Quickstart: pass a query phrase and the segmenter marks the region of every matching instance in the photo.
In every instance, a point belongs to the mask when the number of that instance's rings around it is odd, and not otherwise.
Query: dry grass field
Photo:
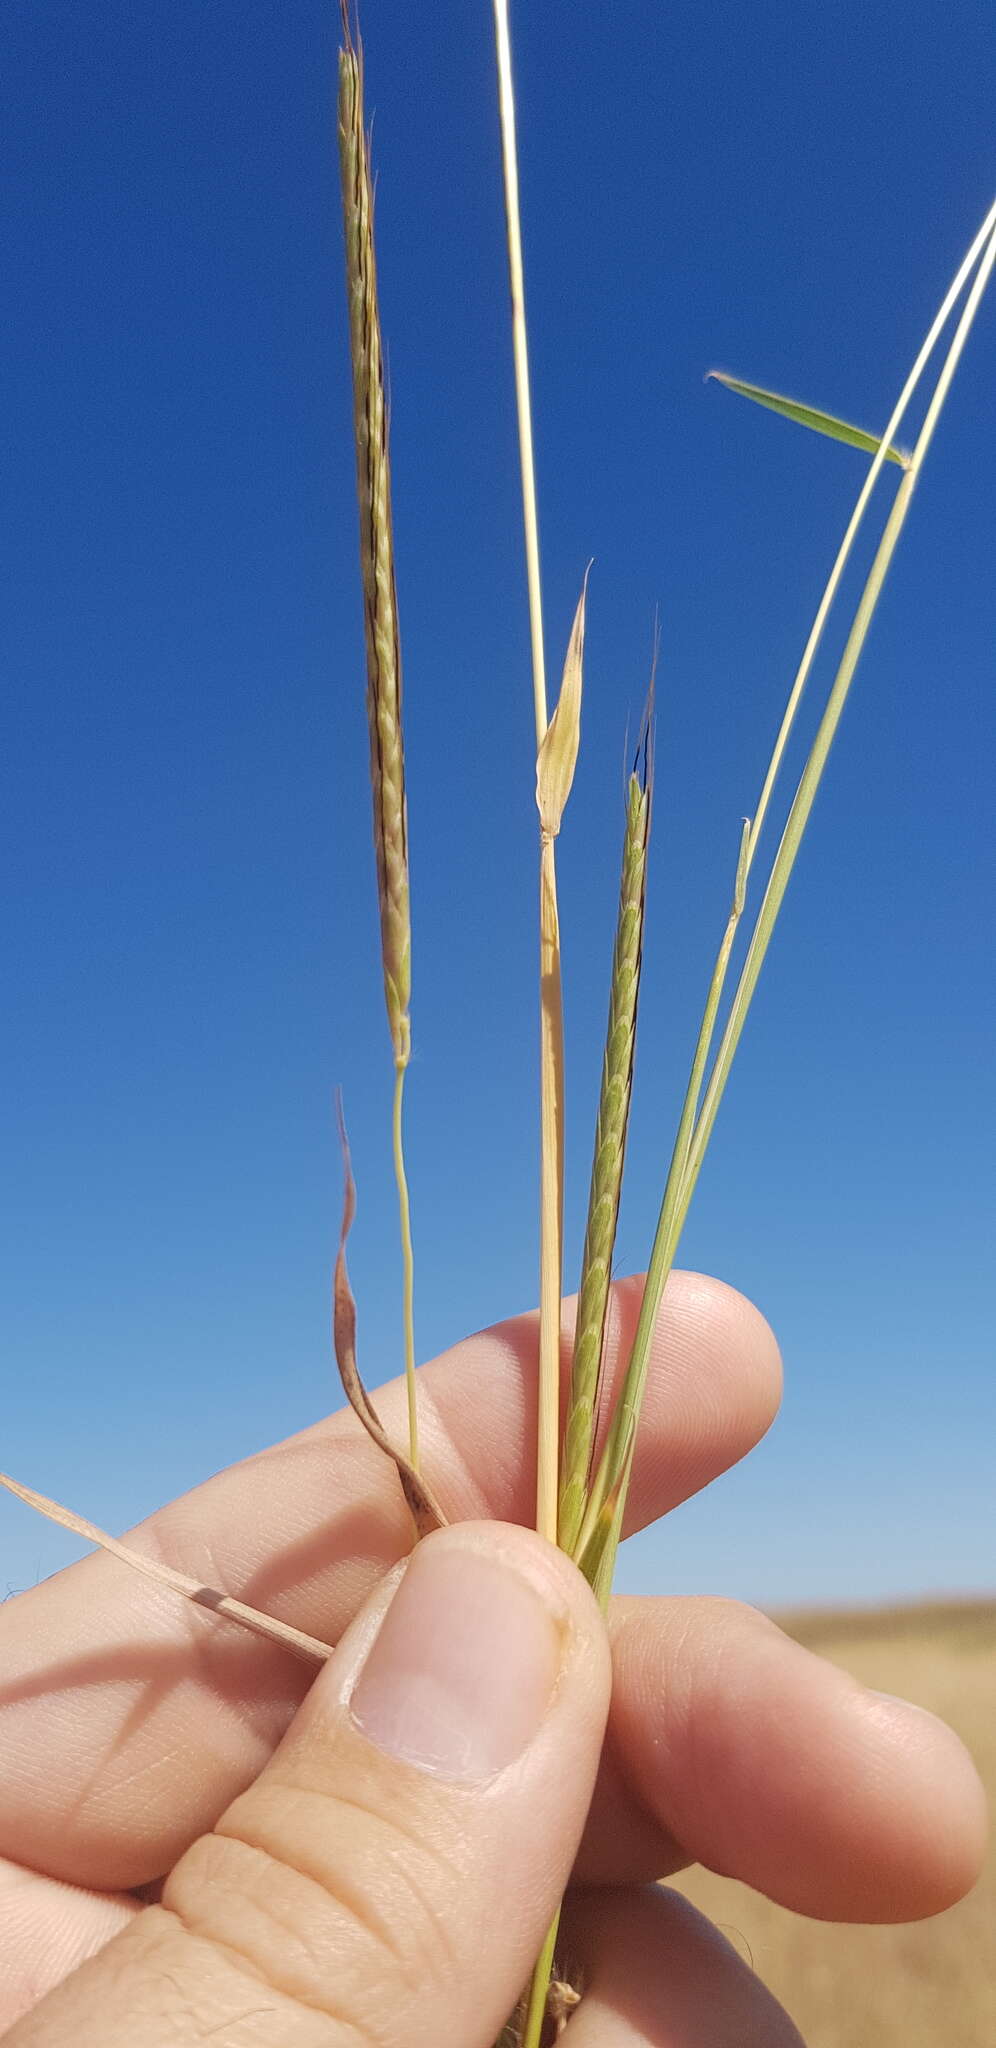
[[[985,1875],[971,1897],[934,1920],[903,1927],[870,1928],[829,1925],[796,1917],[739,1885],[695,1868],[680,1881],[681,1889],[720,1924],[790,2011],[810,2048],[996,2048],[996,1854],[991,1852]],[[861,1612],[778,1617],[796,1638],[877,1689],[904,1696],[938,1713],[956,1729],[975,1757],[996,1812],[996,1600]]]

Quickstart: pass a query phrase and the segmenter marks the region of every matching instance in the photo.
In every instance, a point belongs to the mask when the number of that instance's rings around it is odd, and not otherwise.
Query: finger
[[[55,1985],[121,1930],[140,1909],[133,1900],[88,1893],[0,1861],[0,1925],[4,1931],[0,1952],[0,2036]]]
[[[389,2048],[437,2048],[441,2040],[488,2048],[513,2004],[554,1912],[581,1832],[601,1744],[611,1680],[607,1640],[592,1594],[571,1565],[531,1531],[474,1523],[429,1537],[384,1596],[376,1593],[315,1684],[279,1750],[258,1780],[185,1855],[169,1880],[162,1899],[40,2004],[7,2038],[14,2048],[136,2048],[193,2048],[210,2034],[237,2047],[306,2048],[348,2039]]]
[[[98,1554],[0,1609],[0,1735],[6,1764],[0,1787],[0,1853],[80,1885],[123,1890],[162,1874],[264,1764],[310,1679],[297,1661],[133,1576],[115,1560]],[[334,1643],[380,1575],[410,1546],[410,1532],[395,1474],[348,1411],[228,1471],[152,1518],[132,1540],[203,1582],[236,1595]],[[675,1275],[658,1326],[634,1477],[633,1516],[637,1523],[663,1512],[744,1454],[770,1422],[779,1398],[779,1360],[772,1334],[754,1309],[731,1290],[695,1275]],[[421,1428],[427,1473],[453,1516],[529,1519],[534,1486],[536,1318],[525,1316],[460,1345],[420,1373]],[[615,1290],[607,1367],[611,1383],[628,1351],[643,1283],[627,1281]],[[403,1385],[377,1395],[387,1428],[400,1442],[405,1430]]]
[[[801,2037],[789,2017],[719,1931],[678,1895],[659,1887],[580,1896],[572,1900],[564,1925],[565,1952],[580,1958],[585,1992],[562,2037],[563,2048],[803,2048]]]
[[[970,1758],[952,1730],[920,1708],[869,1691],[846,1674],[796,1643],[756,1610],[715,1599],[645,1601],[622,1598],[612,1605],[613,1699],[603,1765],[581,1856],[581,1875],[623,1881],[667,1875],[692,1860],[745,1882],[798,1913],[835,1920],[902,1921],[942,1911],[969,1890],[980,1871],[986,1844],[985,1795]]]

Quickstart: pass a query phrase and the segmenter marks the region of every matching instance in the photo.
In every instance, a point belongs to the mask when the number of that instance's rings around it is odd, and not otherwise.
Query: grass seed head
[[[645,726],[636,771],[630,777],[609,1010],[579,1294],[571,1388],[565,1432],[558,1537],[561,1546],[573,1554],[585,1510],[595,1432],[609,1291],[623,1173],[634,1064],[636,1024],[642,958],[647,862],[651,809],[652,756],[649,720]]]
[[[406,793],[402,724],[402,681],[394,557],[387,413],[373,237],[373,197],[367,136],[364,129],[362,52],[353,46],[346,23],[346,43],[339,56],[338,120],[353,394],[367,673],[367,703],[376,856],[386,1005],[396,1065],[407,1066],[410,1050],[410,970],[411,948]]]

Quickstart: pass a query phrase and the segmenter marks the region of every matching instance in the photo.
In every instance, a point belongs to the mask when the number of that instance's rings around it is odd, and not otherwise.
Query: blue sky
[[[327,1296],[340,1197],[331,1094],[344,1084],[362,1203],[351,1258],[369,1379],[397,1370],[399,1290],[386,1136],[390,1071],[377,956],[332,92],[337,10],[316,0],[9,0],[0,30],[7,181],[0,249],[10,311],[3,331],[5,740],[0,1297],[4,1467],[114,1527],[331,1405]],[[551,665],[557,668],[585,561],[592,571],[583,754],[560,853],[568,1013],[568,1275],[579,1256],[614,907],[625,731],[638,715],[660,610],[658,786],[635,1125],[618,1252],[626,1270],[645,1261],[697,1012],[727,900],[740,816],[752,806],[780,705],[860,478],[862,459],[739,404],[702,377],[715,362],[880,427],[939,298],[992,197],[991,22],[974,0],[935,7],[618,0],[611,13],[549,0],[515,18],[541,523]],[[771,1604],[993,1587],[994,1517],[992,826],[996,305],[987,304],[958,375],[847,714],[696,1198],[682,1256],[752,1294],[780,1335],[788,1376],[783,1417],[750,1461],[625,1554],[625,1586],[725,1592]],[[364,21],[378,170],[378,241],[392,393],[415,923],[411,1134],[421,1355],[536,1299],[534,832],[529,684],[490,17],[485,0],[369,1]],[[0,1593],[56,1568],[73,1546],[12,1502],[0,1503]]]

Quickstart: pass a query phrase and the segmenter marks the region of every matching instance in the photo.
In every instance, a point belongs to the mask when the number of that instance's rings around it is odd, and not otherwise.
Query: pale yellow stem
[[[563,1125],[564,1060],[559,930],[554,847],[551,837],[541,838],[541,1030],[540,1313],[537,1487],[537,1528],[556,1542],[559,1451],[559,1362],[562,1279]],[[494,9],[514,365],[530,627],[534,707],[537,751],[545,738],[548,725],[538,532],[519,197],[515,108],[507,0],[494,0]]]
[[[522,2048],[540,2048],[560,1921],[559,1909],[548,1931],[531,1983],[522,2037]]]
[[[419,1461],[414,1325],[414,1268],[410,1203],[403,1148],[403,1098],[406,1063],[397,1062],[393,1106],[393,1157],[398,1196],[403,1268],[403,1312],[405,1371],[408,1413],[410,1463],[416,1472],[420,1470]]]
[[[564,1128],[563,1103],[564,1049],[559,935],[553,838],[541,835],[540,902],[541,1055],[541,1205],[540,1298],[536,1528],[553,1542],[557,1540],[559,1473],[559,1408]]]
[[[538,530],[519,199],[515,109],[507,0],[494,0],[500,119],[502,145],[514,367],[518,424],[537,748],[541,745],[547,726],[547,713]]]

